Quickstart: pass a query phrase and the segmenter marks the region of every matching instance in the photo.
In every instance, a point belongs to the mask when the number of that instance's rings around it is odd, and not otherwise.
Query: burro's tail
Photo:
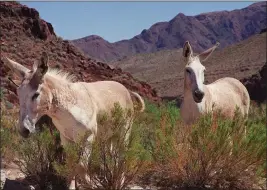
[[[145,103],[142,97],[137,93],[129,90],[129,91],[131,95],[135,100],[135,101],[133,102],[138,102],[137,105],[134,103],[134,106],[135,110],[140,111],[138,112],[143,112],[145,109]]]

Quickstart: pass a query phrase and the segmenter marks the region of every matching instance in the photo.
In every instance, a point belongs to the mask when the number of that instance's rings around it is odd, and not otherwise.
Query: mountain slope
[[[153,100],[159,100],[155,91],[147,84],[134,79],[129,73],[122,72],[121,69],[112,69],[107,64],[97,61],[86,56],[77,48],[71,43],[56,36],[56,35],[51,24],[41,19],[38,12],[34,9],[22,5],[16,2],[0,2],[0,15],[1,23],[0,21],[1,33],[1,55],[5,55],[26,66],[27,67],[31,68],[35,60],[39,59],[43,51],[48,52],[50,60],[50,67],[59,67],[77,76],[78,80],[88,82],[102,80],[115,80],[125,85],[129,89],[137,92],[148,99]],[[11,85],[6,79],[9,70],[5,67],[1,67],[1,78],[4,83],[5,87],[9,89],[10,91],[4,89],[4,92],[14,97],[14,93],[10,92],[11,91],[15,92]]]
[[[134,76],[151,84],[159,93],[160,97],[175,97],[179,96],[182,97],[183,90],[184,68],[183,62],[181,61],[182,49],[177,49],[175,50],[168,50],[147,54],[140,54],[126,58],[120,61],[112,63],[112,66],[119,67],[125,71],[130,72]],[[247,78],[243,83],[249,84],[249,78],[260,70],[266,62],[266,32],[253,36],[243,41],[220,50],[215,50],[209,59],[204,64],[206,68],[205,77],[205,85],[223,77],[234,77],[240,80]],[[249,89],[254,89],[250,87]]]
[[[267,26],[266,19],[266,2],[257,2],[243,9],[230,11],[223,11],[206,13],[195,16],[186,16],[181,13],[168,22],[160,22],[155,24],[148,29],[143,31],[138,35],[128,40],[124,40],[113,43],[109,43],[102,38],[97,36],[90,36],[79,39],[73,41],[74,44],[87,54],[95,58],[108,62],[118,60],[126,56],[134,55],[140,53],[149,53],[167,49],[176,49],[181,48],[186,40],[190,40],[193,48],[199,51],[205,49],[213,44],[218,40],[221,44],[220,48],[223,48],[227,46],[243,40],[259,32]]]

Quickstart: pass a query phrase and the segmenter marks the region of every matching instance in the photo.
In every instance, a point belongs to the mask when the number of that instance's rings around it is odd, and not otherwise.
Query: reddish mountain
[[[266,2],[258,2],[239,10],[214,12],[201,14],[196,16],[186,16],[181,13],[168,22],[164,22],[156,23],[147,30],[143,30],[140,34],[128,40],[118,41],[120,42],[110,43],[99,37],[95,36],[90,36],[79,39],[73,41],[74,44],[83,50],[86,54],[103,61],[115,61],[127,56],[134,55],[140,53],[150,53],[165,49],[176,49],[181,48],[186,40],[189,40],[195,50],[200,51],[209,47],[217,41],[221,42],[220,48],[223,48],[234,43],[239,42],[259,32],[267,26],[266,19]]]
[[[155,91],[147,83],[136,80],[128,73],[123,72],[119,69],[110,68],[107,64],[97,61],[86,56],[78,49],[74,45],[67,41],[62,39],[56,35],[51,24],[41,19],[38,12],[34,9],[22,5],[16,2],[0,2],[0,15],[1,23],[0,21],[1,31],[1,55],[5,55],[30,68],[32,67],[34,61],[39,59],[42,52],[45,51],[49,54],[51,67],[59,67],[76,75],[78,80],[83,81],[114,80],[124,84],[128,89],[139,92],[144,97],[151,100],[159,100],[159,99]],[[9,94],[9,100],[16,103],[16,98],[13,91],[15,90],[6,78],[9,70],[5,67],[1,67],[1,73],[2,85],[8,89],[0,89],[5,94]],[[1,65],[3,64],[1,60]]]

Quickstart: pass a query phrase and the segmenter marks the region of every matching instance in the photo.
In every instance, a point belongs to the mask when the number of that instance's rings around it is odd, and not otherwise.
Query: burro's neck
[[[52,120],[56,127],[64,137],[72,141],[76,141],[79,135],[83,134],[86,129],[87,126],[90,126],[90,122],[92,117],[92,110],[88,109],[86,109],[86,102],[83,104],[80,103],[76,95],[75,94],[74,90],[70,89],[67,89],[61,88],[53,91],[53,100],[52,102],[53,106],[50,112],[50,116]]]
[[[56,88],[51,89],[52,99],[51,108],[49,112],[50,117],[55,118],[57,118],[59,114],[64,114],[65,112],[69,112],[69,111],[73,106],[77,104],[77,99],[74,92],[67,83],[61,83],[61,85],[56,87]]]
[[[186,124],[191,124],[195,122],[195,121],[200,115],[203,111],[204,110],[204,106],[205,96],[204,97],[202,101],[203,102],[197,103],[195,102],[193,96],[192,92],[191,87],[187,85],[187,81],[185,79],[184,86],[184,91],[183,95],[184,95],[182,104],[181,105],[181,114],[182,118]]]

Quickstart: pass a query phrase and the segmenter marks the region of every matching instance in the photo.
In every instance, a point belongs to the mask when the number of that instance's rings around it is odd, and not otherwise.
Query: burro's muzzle
[[[195,102],[198,103],[202,102],[202,100],[205,94],[204,92],[198,89],[197,89],[193,91],[193,97]]]
[[[28,138],[30,133],[31,132],[27,129],[23,127],[20,127],[19,132],[20,135],[24,138]]]
[[[22,122],[19,123],[20,129],[19,127],[19,132],[22,137],[27,138],[29,137],[30,133],[34,133],[35,131],[35,122],[31,120],[27,115],[22,121]]]

